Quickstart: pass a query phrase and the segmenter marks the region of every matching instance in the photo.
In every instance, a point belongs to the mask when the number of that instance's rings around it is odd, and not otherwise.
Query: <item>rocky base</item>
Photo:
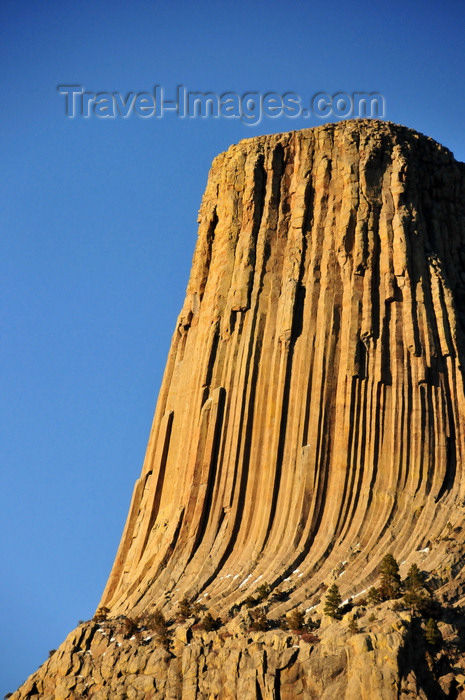
[[[11,700],[79,700],[86,697],[95,700],[147,700],[151,699],[224,700],[239,698],[243,700],[330,700],[337,698],[368,700],[393,700],[417,698],[446,698],[465,699],[465,664],[464,643],[465,617],[460,610],[449,609],[438,624],[443,638],[440,648],[432,650],[425,641],[424,624],[393,600],[373,608],[359,605],[338,622],[324,616],[316,634],[288,632],[278,629],[261,632],[247,630],[244,619],[239,616],[215,631],[203,631],[191,621],[171,626],[169,643],[164,643],[157,634],[142,630],[129,634],[122,632],[122,619],[82,623],[22,687],[11,696]]]

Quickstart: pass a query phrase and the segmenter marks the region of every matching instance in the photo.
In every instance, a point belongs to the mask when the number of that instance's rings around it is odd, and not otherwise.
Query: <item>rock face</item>
[[[141,478],[137,481],[123,537],[101,604],[110,609],[110,616],[137,615],[160,607],[169,616],[183,596],[204,602],[213,614],[222,616],[266,581],[272,590],[287,593],[274,598],[269,611],[275,618],[297,606],[317,606],[327,584],[337,578],[343,597],[356,596],[376,580],[376,569],[387,550],[406,566],[415,561],[438,577],[450,596],[461,591],[465,437],[465,169],[445,147],[407,128],[371,120],[355,120],[306,130],[245,140],[214,159],[200,211],[198,237],[186,299],[176,325]],[[374,660],[380,641],[364,638],[356,655],[333,638],[333,652],[324,654],[320,644],[306,667],[304,651],[282,638],[248,642],[236,636],[221,645],[217,634],[187,644],[150,686],[153,671],[145,672],[147,689],[126,697],[213,698],[244,697],[283,698],[305,697],[400,698],[398,651],[405,643],[405,632],[395,627],[383,637],[393,673]],[[340,686],[332,686],[329,658],[334,651]],[[456,527],[453,554],[439,543]],[[54,678],[53,656],[41,674]],[[53,696],[52,682],[46,693],[51,697],[74,698],[73,691]],[[97,644],[97,633],[88,628],[86,644]],[[34,697],[32,688],[15,697]],[[121,697],[114,691],[93,697]],[[63,677],[70,678],[71,660]],[[204,670],[210,680],[199,682]]]
[[[214,160],[200,212],[199,233],[185,302],[174,335],[142,475],[139,479],[117,559],[102,601],[114,614],[142,610],[166,594],[205,596],[218,614],[252,590],[259,576],[274,586],[290,575],[296,586],[289,605],[309,600],[334,566],[348,559],[346,580],[363,588],[386,548],[402,559],[443,530],[453,506],[464,498],[465,408],[463,379],[465,304],[465,243],[464,170],[447,150],[409,130],[380,122],[348,122],[311,130],[251,139],[234,146]]]

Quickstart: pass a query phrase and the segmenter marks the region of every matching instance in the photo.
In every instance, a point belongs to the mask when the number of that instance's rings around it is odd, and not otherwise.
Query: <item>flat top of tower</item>
[[[284,139],[289,140],[298,135],[302,138],[314,138],[324,134],[346,136],[351,140],[361,134],[372,135],[390,136],[395,142],[422,142],[439,151],[444,155],[454,156],[450,150],[430,137],[409,127],[389,121],[365,118],[343,120],[339,122],[332,122],[313,127],[270,134],[261,135],[243,139],[228,149],[246,146],[250,147],[253,144],[271,147]]]

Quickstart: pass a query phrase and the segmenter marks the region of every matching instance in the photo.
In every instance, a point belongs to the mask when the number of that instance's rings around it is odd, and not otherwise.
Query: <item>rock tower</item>
[[[299,606],[306,611],[319,606],[327,586],[336,579],[343,598],[358,597],[376,581],[378,565],[388,551],[405,567],[414,561],[437,578],[437,590],[461,598],[465,488],[465,166],[433,140],[404,127],[373,120],[354,120],[296,132],[258,137],[240,142],[214,160],[200,209],[198,238],[184,305],[176,324],[142,472],[137,482],[119,550],[101,602],[111,619],[148,614],[156,608],[171,617],[182,598],[200,602],[223,621],[266,581],[271,591],[266,613],[275,619]],[[238,666],[223,677],[211,659],[206,661],[207,680],[200,681],[202,663],[193,661],[195,644],[205,649],[205,638],[192,639],[195,630],[170,651],[163,671],[140,669],[132,674],[146,680],[126,697],[213,698],[271,698],[356,697],[392,697],[375,686],[364,690],[369,664],[357,675],[347,659],[337,683],[305,668],[296,645],[268,639],[264,631],[260,659],[273,648],[277,659],[250,674]],[[125,698],[124,668],[119,685],[111,686],[121,661],[115,655],[110,675],[66,669],[65,680],[81,675],[91,686],[70,682],[63,697]],[[52,658],[15,697],[45,697],[59,675]],[[67,642],[70,659],[82,644],[94,645],[97,633],[91,625]],[[239,627],[228,632],[231,648],[244,656],[247,641],[238,641]],[[394,626],[393,659],[406,640],[404,632]],[[397,692],[402,688],[402,666],[392,662]],[[440,543],[456,528],[449,551]],[[223,654],[220,631],[209,633]]]

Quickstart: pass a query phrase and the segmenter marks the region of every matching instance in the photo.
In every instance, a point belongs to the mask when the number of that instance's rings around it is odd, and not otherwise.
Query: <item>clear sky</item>
[[[465,161],[464,127],[465,93],[463,89],[465,8],[462,0],[366,2],[257,0],[226,2],[56,0],[4,0],[0,3],[1,103],[1,306],[1,559],[0,698],[23,682],[82,619],[89,619],[97,606],[121,536],[134,483],[140,471],[170,339],[184,296],[196,235],[196,217],[212,157],[244,137],[319,125],[329,118],[265,117],[253,126],[237,118],[181,118],[172,112],[159,117],[67,117],[58,85],[79,85],[88,92],[151,93],[157,84],[165,88],[165,99],[173,99],[178,84],[193,92],[296,93],[307,104],[316,93],[379,92],[386,100],[386,118],[431,135]]]

